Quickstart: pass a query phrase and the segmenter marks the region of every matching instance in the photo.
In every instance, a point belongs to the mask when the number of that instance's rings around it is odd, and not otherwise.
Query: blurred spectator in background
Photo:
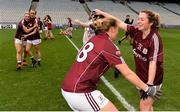
[[[46,39],[51,39],[51,40],[55,38],[52,32],[52,27],[53,27],[52,23],[52,19],[51,19],[50,15],[46,15],[44,19],[45,24],[46,26],[45,31],[46,29],[45,33]]]
[[[42,36],[43,24],[43,23],[40,18],[39,16],[38,18],[38,27],[41,38]]]
[[[69,17],[67,17],[68,23],[68,25],[66,29],[64,30],[66,31],[62,31],[61,29],[60,34],[68,36],[70,38],[72,38],[72,33],[73,29],[72,24],[72,19]]]
[[[44,40],[47,40],[48,38],[48,19],[46,15],[43,20],[44,31],[45,35]]]

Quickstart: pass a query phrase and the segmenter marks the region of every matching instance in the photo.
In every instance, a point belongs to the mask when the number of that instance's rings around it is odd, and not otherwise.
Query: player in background
[[[46,15],[43,20],[43,22],[44,30],[43,28],[45,35],[44,40],[47,40],[48,38],[48,19]]]
[[[84,30],[83,41],[83,45],[92,37],[96,34],[96,30],[94,29],[93,22],[99,19],[105,18],[101,15],[97,15],[96,16],[95,11],[92,11],[89,18],[89,21],[85,22],[85,23],[77,19],[74,21],[75,23],[85,28]]]
[[[51,17],[49,15],[45,15],[47,16],[47,20],[48,32],[48,38],[52,40],[55,38],[52,32],[52,30],[53,26]]]
[[[95,33],[94,29],[92,25],[94,20],[94,17],[95,13],[93,13],[93,10],[90,15],[89,20],[87,22],[83,22],[79,20],[78,19],[74,20],[74,22],[84,28],[83,43],[84,46],[85,44],[89,39],[95,35]]]
[[[64,30],[66,31],[60,31],[60,34],[68,36],[70,38],[72,38],[73,27],[72,24],[72,20],[69,16],[67,19],[68,21],[68,25],[66,29]]]
[[[144,83],[138,78],[136,74],[129,69],[127,65],[123,59],[121,54],[119,50],[114,44],[112,40],[116,38],[118,31],[118,25],[116,20],[114,19],[108,19],[104,20],[98,19],[94,24],[98,33],[92,38],[82,47],[77,56],[77,57],[72,66],[66,75],[63,81],[61,89],[62,94],[70,107],[75,111],[118,111],[117,109],[112,102],[107,99],[101,92],[97,90],[97,85],[100,78],[109,68],[110,67],[115,67],[120,71],[121,71],[124,77],[130,82],[143,90],[149,95],[154,98],[159,98],[159,93],[154,86],[149,86]]]
[[[43,23],[40,18],[39,16],[38,18],[38,29],[41,37],[42,39],[43,27]]]
[[[154,85],[159,89],[160,89],[163,81],[163,73],[164,75],[163,68],[163,46],[159,31],[160,23],[160,17],[158,13],[148,10],[144,10],[140,11],[137,22],[137,26],[132,26],[128,25],[117,18],[107,13],[101,11],[97,9],[96,12],[99,14],[103,15],[107,18],[112,18],[117,19],[119,28],[123,29],[129,33],[131,38],[133,38],[133,52],[135,61],[136,69],[136,73],[141,80],[145,83],[150,86],[154,86]],[[140,102],[140,110],[143,111],[153,111],[153,107],[154,99],[148,95],[143,91],[140,88],[140,93],[141,97]]]
[[[134,19],[130,19],[130,15],[126,15],[126,19],[125,19],[124,23],[131,25],[133,24]],[[125,32],[125,36],[123,36],[118,42],[120,46],[121,42],[127,38],[129,34],[128,32]],[[130,42],[131,46],[133,41],[132,38],[129,38]]]
[[[32,34],[27,34],[32,31],[36,28],[36,26],[32,27],[27,30],[27,32],[24,31],[24,25],[27,26],[29,21],[30,21],[30,17],[29,12],[25,12],[24,17],[19,23],[18,26],[15,37],[15,47],[17,52],[16,54],[16,58],[17,62],[16,69],[19,70],[21,69],[21,65],[23,65],[27,64],[26,61],[27,54],[26,49],[26,41],[27,41],[26,37]],[[22,49],[24,49],[23,64],[22,61]]]
[[[52,29],[53,25],[52,24],[52,20],[50,16],[51,15],[46,15],[44,19],[45,25],[46,25],[45,28],[46,29],[45,34],[46,38],[45,39],[53,40],[54,38],[54,34],[53,36]]]
[[[40,66],[41,57],[40,46],[41,40],[40,35],[38,29],[39,28],[34,29],[36,30],[35,34],[32,35],[27,38],[27,41],[26,50],[30,56],[32,62],[32,66],[34,67],[36,63]],[[38,26],[38,20],[36,18],[36,13],[38,13],[34,10],[30,10],[30,17],[29,26],[24,28],[26,28],[26,29],[36,26]],[[36,59],[34,57],[31,53],[30,55],[31,51],[31,48],[34,46],[35,49]],[[35,60],[37,59],[37,61]]]

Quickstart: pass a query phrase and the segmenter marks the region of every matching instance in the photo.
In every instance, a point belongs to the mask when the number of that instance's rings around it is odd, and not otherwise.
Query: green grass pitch
[[[49,41],[43,41],[41,46],[42,56],[42,63],[41,67],[33,68],[30,66],[25,67],[20,71],[16,71],[15,67],[16,63],[16,59],[15,57],[16,53],[14,45],[14,40],[15,30],[0,30],[0,110],[16,110],[20,111],[35,110],[55,110],[59,111],[66,110],[71,110],[63,98],[60,92],[60,85],[63,78],[66,73],[70,67],[76,56],[77,52],[68,40],[63,36],[58,35],[58,30],[54,30],[53,32],[56,38],[55,40]],[[160,101],[155,102],[154,110],[163,110],[161,111],[170,110],[180,110],[180,45],[180,34],[179,29],[161,29],[161,36],[163,41],[164,47],[164,81],[162,89],[163,91],[163,95]],[[114,79],[113,74],[113,69],[110,69],[105,75],[105,76],[123,96],[128,102],[138,110],[139,97],[136,88],[128,82],[121,76],[118,79]],[[133,71],[134,69],[134,64],[131,46],[130,46],[128,41],[126,40],[119,47],[121,51],[126,62]],[[117,106],[119,110],[127,111],[123,106],[104,84],[101,80],[98,89],[102,91],[107,98],[109,99]],[[77,46],[79,49],[82,45],[82,40],[83,30],[78,29],[74,31],[72,40]],[[121,37],[124,32],[120,31],[121,32],[118,37]],[[28,62],[30,65],[30,60],[28,57]],[[117,44],[117,40],[113,42]]]

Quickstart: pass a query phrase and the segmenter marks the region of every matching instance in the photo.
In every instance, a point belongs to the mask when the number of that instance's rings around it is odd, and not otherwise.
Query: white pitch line
[[[136,111],[136,109],[128,103],[125,99],[120,93],[120,91],[119,93],[111,83],[110,85],[110,82],[103,76],[101,76],[101,79],[105,84],[117,98],[123,105],[128,111]],[[70,40],[72,39],[69,39],[65,34],[65,36],[69,41],[75,48],[79,53],[79,48]]]

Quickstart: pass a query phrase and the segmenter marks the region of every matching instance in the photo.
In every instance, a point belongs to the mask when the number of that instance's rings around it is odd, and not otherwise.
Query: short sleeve
[[[149,50],[148,59],[151,61],[161,61],[161,58],[163,53],[161,51],[161,43],[157,34],[155,33],[154,33],[150,41]]]
[[[18,29],[23,29],[23,27],[24,21],[20,21],[18,25]]]
[[[131,38],[135,38],[135,36],[138,31],[137,27],[136,29],[135,26],[131,25],[127,25],[127,31],[129,34]]]
[[[117,47],[112,43],[110,44],[105,46],[105,48],[103,52],[102,53],[104,57],[111,67],[112,66],[116,66],[114,65],[125,63],[124,60],[121,55],[120,51],[119,51],[118,47]]]

